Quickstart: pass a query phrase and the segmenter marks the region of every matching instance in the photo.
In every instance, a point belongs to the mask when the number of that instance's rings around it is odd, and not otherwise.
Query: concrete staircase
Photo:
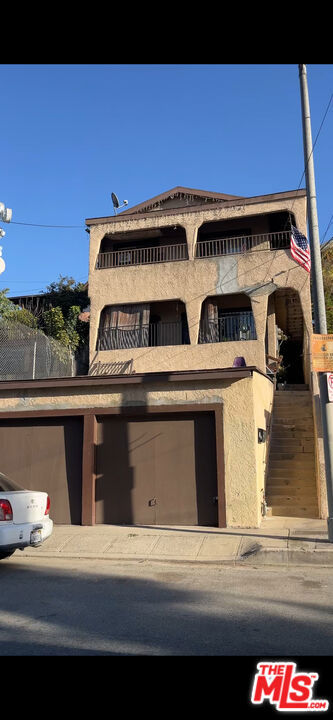
[[[319,518],[319,513],[316,486],[314,432],[311,392],[303,385],[288,385],[285,390],[275,391],[273,410],[270,448],[266,489],[266,501],[268,508],[267,514],[294,517]]]

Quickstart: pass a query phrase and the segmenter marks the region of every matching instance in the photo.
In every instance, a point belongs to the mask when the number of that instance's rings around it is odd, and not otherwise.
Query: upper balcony
[[[265,251],[287,250],[290,246],[290,223],[295,223],[294,217],[285,211],[241,218],[231,221],[214,221],[204,223],[198,230],[195,257],[201,259],[213,257],[245,254],[250,252]]]
[[[290,222],[296,222],[287,212],[278,212],[242,218],[207,222],[201,225],[198,229],[193,260],[233,255],[243,255],[248,252],[286,250],[290,247]],[[96,270],[182,261],[189,260],[189,240],[186,236],[185,228],[179,225],[175,225],[105,235],[101,242],[95,265]]]
[[[199,240],[196,246],[196,258],[206,258],[220,256],[240,254],[250,251],[263,250],[272,250],[289,249],[290,245],[290,231],[281,231],[283,232],[265,233],[254,235],[245,233],[241,235],[236,234],[234,235],[228,234],[224,237],[222,233],[217,237],[211,238],[206,240],[204,239]]]
[[[96,263],[96,269],[114,268],[188,260],[188,250],[185,229],[179,226],[171,226],[141,231],[110,235],[103,238]]]

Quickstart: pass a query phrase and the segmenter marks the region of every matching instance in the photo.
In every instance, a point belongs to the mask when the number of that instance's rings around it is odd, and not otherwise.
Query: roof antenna
[[[125,206],[126,205],[128,205],[128,201],[127,200],[123,200],[123,205],[121,205],[119,204],[119,200],[116,194],[112,192],[111,195],[111,197],[115,213],[116,215],[116,209],[119,209]]]

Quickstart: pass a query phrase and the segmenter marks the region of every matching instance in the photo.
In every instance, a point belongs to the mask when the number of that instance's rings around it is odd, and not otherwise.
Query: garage
[[[96,524],[191,525],[214,526],[218,524],[217,484],[215,416],[213,412],[170,412],[145,416],[115,416],[97,415],[95,466],[95,498]]]
[[[54,417],[5,420],[0,420],[0,454],[1,460],[0,471],[9,476],[19,484],[26,489],[40,490],[48,492],[51,500],[51,516],[54,522],[60,524],[81,524],[83,422],[82,417]]]

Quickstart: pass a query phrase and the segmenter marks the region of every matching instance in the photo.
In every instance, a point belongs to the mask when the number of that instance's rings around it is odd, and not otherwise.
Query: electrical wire
[[[326,235],[331,224],[333,219],[333,215],[332,215],[329,222],[323,237],[321,241],[321,245],[323,245]]]
[[[328,104],[322,120],[318,131],[314,142],[312,146],[311,152],[308,158],[304,169],[296,191],[297,194],[300,189],[300,186],[307,169],[310,159],[312,155],[317,142],[324,123],[326,117],[331,103],[333,98],[333,93],[332,93]],[[291,213],[295,202],[295,198],[290,209],[289,213]]]
[[[56,228],[75,229],[73,228],[85,229],[85,226],[83,225],[78,226],[74,225],[50,225],[42,224],[28,223],[15,221],[11,221],[11,224],[14,224],[26,226],[40,227],[47,228]]]

